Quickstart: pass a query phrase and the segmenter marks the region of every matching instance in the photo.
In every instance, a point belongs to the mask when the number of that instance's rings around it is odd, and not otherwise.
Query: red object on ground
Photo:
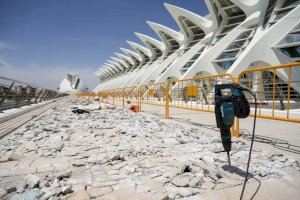
[[[138,105],[131,105],[130,110],[134,112],[138,112]]]

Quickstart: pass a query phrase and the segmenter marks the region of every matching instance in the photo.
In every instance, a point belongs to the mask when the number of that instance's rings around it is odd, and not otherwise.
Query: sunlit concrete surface
[[[219,152],[223,149],[218,131],[215,127],[215,121],[213,113],[188,111],[180,109],[171,109],[171,120],[163,119],[164,107],[142,105],[143,112],[137,113],[129,111],[129,104],[124,108],[116,107],[95,101],[86,100],[71,96],[57,101],[57,105],[43,114],[38,118],[1,139],[0,152],[0,192],[2,198],[22,199],[26,196],[43,199],[57,197],[61,199],[88,199],[92,198],[107,199],[238,199],[241,189],[249,151],[249,142],[243,138],[233,139],[233,149],[231,153],[232,165],[232,173],[228,172],[227,158],[225,152]],[[245,199],[249,199],[254,196],[258,199],[296,199],[299,195],[299,154],[295,154],[275,148],[271,145],[255,142],[250,171],[254,177],[250,179],[246,191]],[[299,140],[293,138],[299,128],[298,124],[285,124],[268,121],[272,126],[267,127],[263,126],[267,121],[259,119],[256,134],[283,138],[292,144],[299,145]],[[241,127],[251,132],[252,117],[241,122]],[[77,108],[85,109],[91,113],[76,114],[71,111]]]

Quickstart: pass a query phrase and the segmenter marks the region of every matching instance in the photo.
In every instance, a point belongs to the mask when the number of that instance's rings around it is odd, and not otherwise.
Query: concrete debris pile
[[[118,108],[113,109],[102,106],[102,110],[98,109],[99,105],[91,102],[73,97],[68,97],[59,101],[57,106],[43,114],[41,118],[28,124],[2,140],[0,146],[0,198],[9,197],[13,199],[19,199],[23,197],[46,199],[89,199],[93,198],[108,199],[124,199],[124,197],[140,199],[175,199],[185,197],[192,197],[199,198],[207,192],[241,185],[244,178],[245,166],[249,151],[248,146],[238,140],[234,141],[232,155],[233,174],[229,172],[226,155],[220,152],[222,148],[218,135],[211,136],[201,132],[195,127],[185,128],[177,123],[166,121],[154,116],[150,116],[140,113],[134,113]],[[253,155],[255,159],[250,168],[251,175],[260,179],[281,178],[299,170],[299,162],[279,154],[267,154],[258,149],[254,149]],[[74,106],[90,109],[90,113],[84,113],[77,115],[71,112]]]

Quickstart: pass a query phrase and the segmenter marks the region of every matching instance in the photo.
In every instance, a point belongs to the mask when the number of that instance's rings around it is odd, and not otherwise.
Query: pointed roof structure
[[[161,56],[162,56],[165,50],[165,44],[153,38],[143,34],[135,32],[135,34],[148,48],[151,51],[152,55],[152,59],[155,60]]]

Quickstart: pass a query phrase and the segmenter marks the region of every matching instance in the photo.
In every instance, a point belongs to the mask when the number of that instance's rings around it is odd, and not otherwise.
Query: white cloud
[[[86,67],[74,68],[68,65],[62,66],[45,66],[35,65],[25,66],[21,68],[9,65],[4,59],[0,57],[0,74],[5,77],[37,85],[38,86],[47,88],[52,89],[57,89],[59,86],[61,80],[65,77],[67,73],[74,74],[78,74],[81,79],[87,86],[91,90],[95,88],[98,82],[97,78],[94,74],[95,70],[91,67]]]
[[[5,43],[0,41],[0,50],[7,49],[9,48],[9,45]]]

